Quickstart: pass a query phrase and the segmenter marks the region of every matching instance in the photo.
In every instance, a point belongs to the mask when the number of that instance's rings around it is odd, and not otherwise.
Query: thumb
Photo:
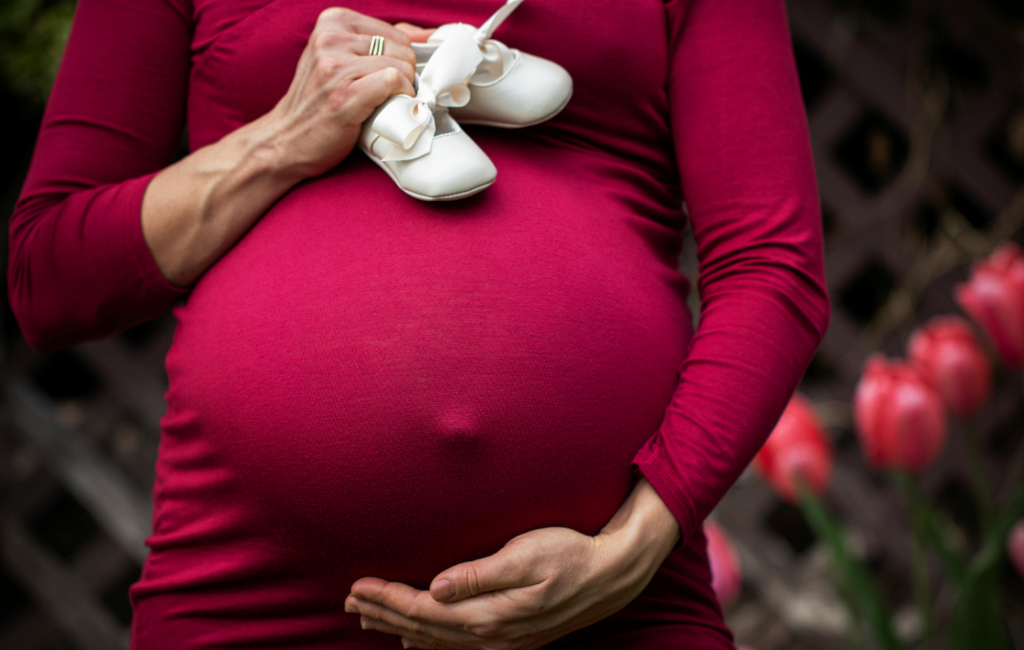
[[[436,602],[454,602],[492,591],[516,587],[524,587],[541,582],[531,553],[519,546],[507,546],[494,555],[470,562],[460,564],[448,569],[435,577],[430,586],[430,594]]]

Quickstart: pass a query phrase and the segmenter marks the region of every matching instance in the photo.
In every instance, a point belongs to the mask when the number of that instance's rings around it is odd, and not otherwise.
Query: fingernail
[[[360,624],[362,629],[366,629],[368,625],[368,621],[366,617],[361,617],[360,620]]]
[[[436,601],[445,602],[454,596],[454,590],[449,580],[443,579],[438,581],[431,586],[431,594]]]
[[[407,649],[411,647],[411,642],[410,642],[404,638],[402,640],[402,646]]]

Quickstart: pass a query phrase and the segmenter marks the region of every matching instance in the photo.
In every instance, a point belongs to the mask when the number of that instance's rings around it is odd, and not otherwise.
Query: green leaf
[[[1011,529],[1024,515],[1024,485],[1020,485],[1014,492],[1003,511],[999,514],[993,527],[986,539],[979,554],[972,560],[969,570],[971,574],[981,575],[994,568],[1002,558],[1005,551],[1005,541]]]
[[[799,484],[800,505],[809,524],[815,532],[830,548],[833,560],[840,583],[840,589],[848,594],[855,607],[855,613],[866,620],[875,637],[879,647],[885,650],[899,650],[901,647],[891,627],[891,618],[878,594],[877,588],[867,569],[848,550],[839,524],[832,519],[819,499],[803,485]]]
[[[961,595],[957,603],[950,626],[949,650],[1004,650],[1009,647],[1002,607],[999,596],[997,570],[1005,552],[1005,540],[1014,524],[1024,516],[1024,486],[1019,486],[996,520],[978,553],[971,561],[966,574]]]
[[[998,597],[996,576],[994,570],[979,576],[970,576],[965,584],[950,624],[948,650],[1005,650],[1008,646],[1005,623],[1001,613],[1001,607]]]
[[[946,527],[940,515],[923,495],[915,481],[904,473],[894,473],[893,477],[904,492],[909,502],[919,509],[919,513],[924,519],[928,535],[947,574],[956,586],[962,586],[967,577],[968,563],[966,555],[956,551],[950,542]]]

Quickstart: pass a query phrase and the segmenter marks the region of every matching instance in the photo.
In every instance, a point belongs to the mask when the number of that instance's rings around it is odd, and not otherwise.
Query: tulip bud
[[[989,361],[967,322],[958,316],[945,316],[932,319],[912,334],[908,347],[908,356],[938,389],[947,408],[954,416],[965,417],[974,414],[988,401],[991,393],[992,380]]]
[[[776,491],[782,498],[792,502],[797,500],[798,495],[794,478],[799,474],[813,493],[822,494],[827,488],[831,479],[832,465],[832,450],[821,423],[809,401],[799,394],[794,394],[775,428],[753,461],[759,473]]]
[[[1009,558],[1020,576],[1024,579],[1024,520],[1019,520],[1011,530],[1006,543],[1007,553]]]
[[[704,530],[707,541],[707,550],[712,579],[712,587],[721,605],[725,608],[738,597],[742,589],[742,575],[738,555],[729,537],[721,527],[711,520],[704,520]]]
[[[1024,367],[1024,252],[1015,244],[1008,242],[998,247],[987,259],[978,261],[973,265],[969,280],[955,287],[954,296],[959,305],[986,333],[994,343],[1005,363],[1012,367]]]
[[[938,391],[916,366],[900,361],[890,361],[877,353],[868,359],[854,395],[853,414],[863,451],[868,463],[877,468],[889,468],[919,471],[934,460],[943,448],[947,434],[944,408]]]

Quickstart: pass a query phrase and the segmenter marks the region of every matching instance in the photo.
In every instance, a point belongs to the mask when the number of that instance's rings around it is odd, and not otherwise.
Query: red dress
[[[828,322],[820,216],[808,137],[782,0],[598,0],[582,3],[531,0],[518,9],[494,35],[507,44],[560,63],[573,75],[576,93],[564,112],[546,124],[519,131],[466,127],[499,169],[496,185],[470,199],[432,205],[409,198],[357,150],[335,169],[288,191],[188,292],[163,279],[142,237],[139,208],[148,180],[172,160],[183,124],[196,150],[268,111],[285,92],[318,14],[330,0],[80,0],[64,61],[49,103],[29,176],[11,223],[9,289],[12,305],[28,342],[44,350],[113,334],[173,307],[178,324],[166,364],[170,382],[157,469],[151,553],[133,590],[133,647],[139,650],[198,648],[399,648],[398,638],[364,630],[342,604],[357,577],[376,576],[425,588],[433,576],[454,564],[491,554],[517,534],[544,526],[565,526],[594,535],[620,506],[639,472],[646,476],[680,522],[684,539],[638,598],[619,613],[551,645],[578,648],[730,648],[732,641],[712,593],[700,524],[756,452],[787,403]],[[346,6],[390,22],[480,24],[501,1],[351,0]],[[685,303],[689,283],[676,269],[685,226],[684,194],[698,247],[703,319],[694,335]]]

